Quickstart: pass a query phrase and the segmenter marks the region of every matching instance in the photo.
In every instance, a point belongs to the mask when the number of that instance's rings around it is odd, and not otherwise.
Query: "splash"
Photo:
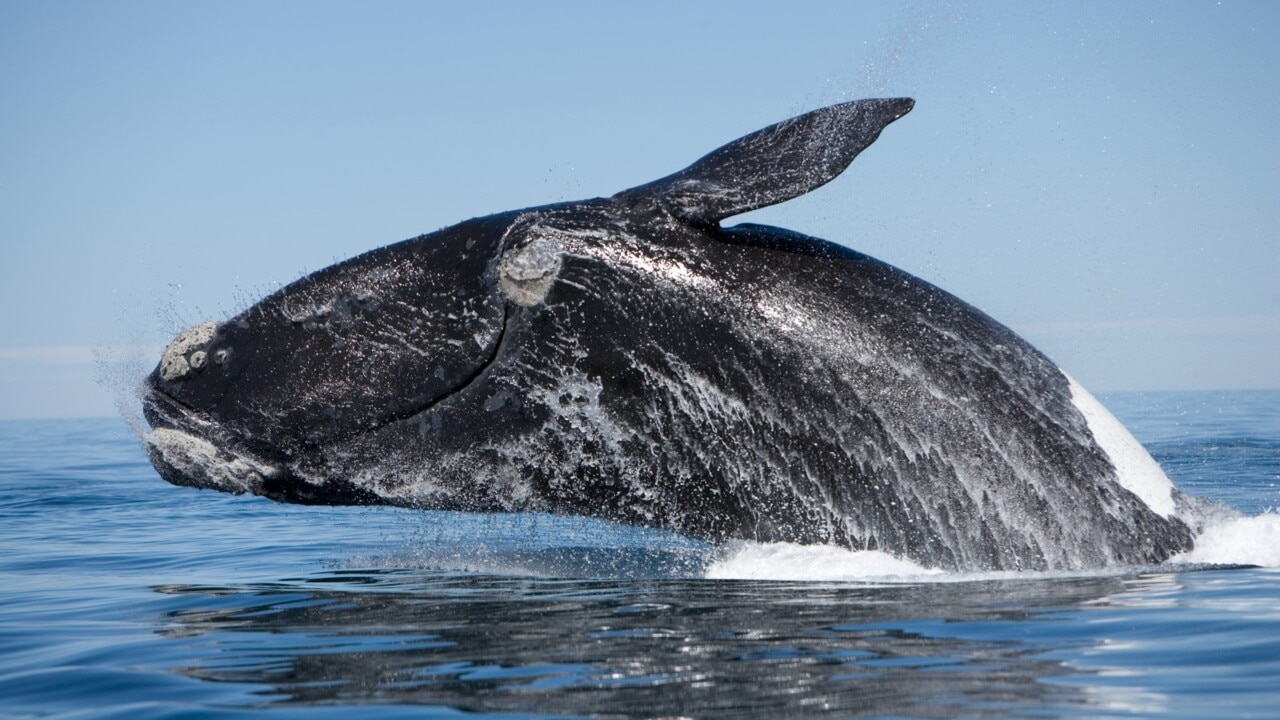
[[[857,79],[852,83],[854,97],[893,94],[896,88],[904,88],[919,85],[921,73],[933,72],[945,56],[941,48],[958,38],[972,10],[964,0],[928,0],[907,4],[900,13],[893,28],[883,34],[872,44],[858,69]]]
[[[1170,559],[1174,563],[1190,563],[1252,565],[1280,569],[1280,513],[1273,511],[1261,515],[1223,518],[1207,526],[1196,540],[1194,549]]]
[[[803,581],[854,581],[872,579],[906,579],[943,574],[941,570],[926,567],[877,551],[857,551],[829,546],[806,546],[789,543],[771,543],[765,544],[745,542],[729,546],[724,557],[710,564],[703,576],[708,579],[729,579]]]
[[[129,345],[105,345],[95,346],[92,351],[95,382],[112,396],[117,411],[135,437],[141,440],[149,431],[142,410],[143,381],[163,348],[161,344],[133,344]]]
[[[1105,575],[1135,571],[1142,568],[1111,567],[1086,571],[1036,571],[949,572],[924,566],[879,551],[856,551],[830,546],[807,546],[788,543],[758,543],[742,542],[724,548],[722,555],[708,564],[702,577],[711,580],[755,580],[813,582],[947,582],[975,580],[1056,577],[1066,575]],[[1280,512],[1273,511],[1258,516],[1242,516],[1225,513],[1209,522],[1190,551],[1170,558],[1168,566],[1242,565],[1280,568]]]

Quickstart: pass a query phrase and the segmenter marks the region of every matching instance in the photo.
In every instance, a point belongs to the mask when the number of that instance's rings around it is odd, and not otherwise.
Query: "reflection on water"
[[[341,571],[290,584],[237,587],[163,586],[157,591],[185,597],[184,609],[164,615],[160,632],[180,642],[203,645],[202,662],[179,670],[199,680],[269,685],[273,703],[375,703],[443,705],[478,712],[528,711],[591,716],[680,716],[695,707],[699,717],[764,717],[885,715],[1025,714],[1033,708],[1107,706],[1115,702],[1072,684],[1045,680],[1087,674],[1045,651],[1093,644],[1097,638],[1054,637],[1052,616],[1064,607],[1078,609],[1123,591],[1137,579],[1108,577],[875,586],[820,586],[777,583],[670,580],[618,582],[499,577],[448,573]]]

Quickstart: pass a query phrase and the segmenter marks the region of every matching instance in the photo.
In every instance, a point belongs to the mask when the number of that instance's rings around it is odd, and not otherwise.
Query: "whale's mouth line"
[[[206,414],[164,391],[157,382],[150,382],[143,400],[145,417],[153,429],[143,438],[153,463],[164,478],[173,484],[212,488],[230,492],[249,492],[262,495],[280,494],[281,483],[294,474],[287,468],[292,454],[283,449],[242,436]],[[375,433],[387,427],[422,414],[463,393],[477,383],[496,363],[508,338],[507,327],[510,311],[504,303],[502,320],[492,351],[477,368],[455,387],[420,406],[389,415],[382,422],[325,438],[324,444],[344,444]],[[319,451],[322,444],[304,442],[300,449]]]
[[[161,389],[157,384],[151,383],[144,399],[144,414],[153,430],[166,430],[183,433],[217,445],[227,452],[242,456],[252,456],[256,462],[263,464],[282,464],[288,459],[284,453],[266,446],[256,446],[247,438],[239,436],[211,417]]]
[[[153,429],[143,439],[152,464],[165,480],[176,485],[213,489],[238,494],[247,492],[258,495],[270,495],[270,484],[288,478],[290,474],[282,464],[265,459],[217,423],[152,384],[144,400],[144,412]]]
[[[388,415],[385,419],[371,426],[363,427],[348,433],[337,434],[327,439],[330,444],[346,443],[378,432],[394,424],[408,420],[419,415],[430,411],[471,388],[496,364],[503,350],[507,337],[508,322],[510,314],[509,304],[504,303],[502,320],[491,352],[474,370],[457,385],[419,406]]]

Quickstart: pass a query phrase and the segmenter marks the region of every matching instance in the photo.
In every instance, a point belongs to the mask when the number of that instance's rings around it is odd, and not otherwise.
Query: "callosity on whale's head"
[[[741,137],[674,175],[607,197],[483,217],[361,255],[301,279],[225,322],[196,326],[174,340],[147,381],[148,452],[168,481],[305,503],[383,503],[425,508],[573,513],[672,529],[705,538],[824,543],[881,550],[931,565],[956,568],[1058,568],[1161,561],[1191,545],[1191,531],[1174,510],[1182,497],[1125,431],[1044,356],[991,318],[932,285],[859,253],[819,240],[760,225],[719,226],[727,217],[796,197],[833,179],[891,123],[913,108],[908,98],[850,102],[818,110]]]

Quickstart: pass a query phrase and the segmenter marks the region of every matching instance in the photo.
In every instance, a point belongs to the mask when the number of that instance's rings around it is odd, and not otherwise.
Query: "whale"
[[[668,530],[714,543],[783,542],[881,551],[930,567],[957,570],[1059,570],[1161,563],[1193,546],[1190,502],[1116,418],[1042,352],[982,311],[920,278],[845,246],[781,228],[724,220],[808,193],[836,178],[915,102],[907,98],[875,98],[825,106],[736,139],[669,176],[604,197],[496,213],[366,252],[296,280],[228,319],[197,324],[175,337],[143,384],[147,452],[160,477],[174,484],[312,505],[379,504],[431,510],[576,515]]]

